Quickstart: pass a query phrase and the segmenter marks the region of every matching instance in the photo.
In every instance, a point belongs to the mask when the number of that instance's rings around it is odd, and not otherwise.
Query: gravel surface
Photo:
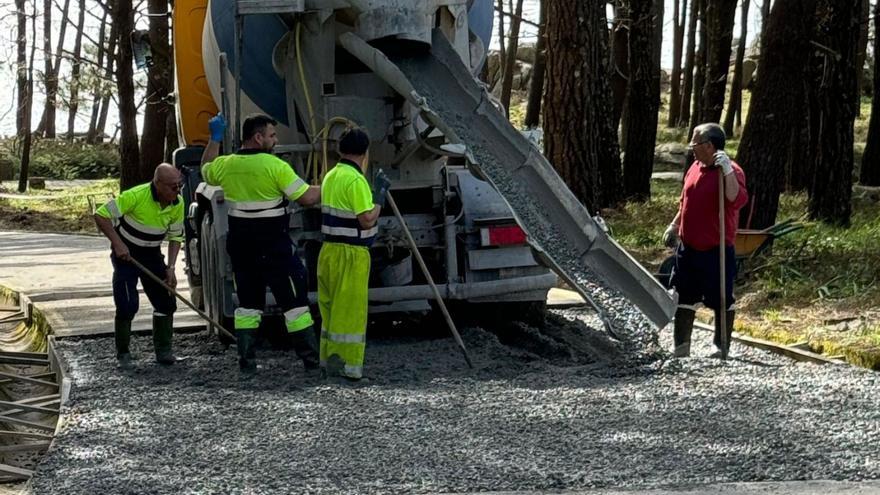
[[[293,356],[276,350],[259,353],[263,368],[251,379],[239,377],[234,348],[224,352],[213,339],[201,334],[176,337],[177,354],[186,359],[169,369],[151,363],[149,338],[135,338],[135,350],[140,352],[137,371],[126,375],[115,370],[112,339],[61,340],[58,347],[70,364],[75,386],[65,429],[37,471],[34,493],[401,493],[648,487],[720,482],[816,479],[855,480],[880,478],[880,392],[879,375],[862,369],[801,364],[734,344],[729,362],[700,357],[633,368],[617,367],[622,348],[589,325],[597,325],[591,314],[571,309],[551,315],[544,330],[517,323],[499,328],[497,334],[473,327],[462,330],[477,369],[468,371],[451,338],[408,338],[425,332],[424,325],[402,325],[393,336],[376,337],[372,329],[365,362],[370,384],[350,385],[306,376]],[[695,333],[695,356],[711,354],[710,334]]]

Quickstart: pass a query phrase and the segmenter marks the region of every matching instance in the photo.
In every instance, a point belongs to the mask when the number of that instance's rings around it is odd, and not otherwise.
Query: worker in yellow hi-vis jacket
[[[173,316],[176,306],[174,297],[132,263],[133,258],[172,288],[177,284],[174,267],[184,236],[184,211],[182,198],[179,194],[181,183],[180,173],[173,165],[163,163],[156,167],[152,181],[129,189],[99,208],[94,217],[97,227],[111,242],[111,260],[113,267],[113,294],[116,311],[114,330],[118,364],[121,369],[130,369],[133,365],[129,349],[132,321],[139,308],[137,284],[139,278],[153,309],[153,338],[157,363],[171,366],[176,360],[172,352]],[[168,240],[167,265],[163,260],[160,248],[163,240]]]
[[[229,230],[226,247],[231,260],[234,279],[240,305],[235,311],[234,319],[240,370],[252,374],[257,368],[254,347],[256,331],[261,323],[266,301],[266,285],[270,288],[277,304],[283,312],[291,344],[307,370],[317,370],[319,366],[312,319],[308,303],[307,271],[294,250],[289,234],[288,201],[295,201],[305,206],[315,204],[320,198],[319,188],[308,184],[296,175],[289,164],[271,154],[277,141],[276,121],[265,115],[255,114],[246,118],[242,125],[242,147],[232,155],[217,156],[226,125],[222,115],[215,116],[209,123],[212,137],[203,154],[202,176],[208,184],[222,186],[229,211]]]
[[[353,381],[362,380],[368,306],[368,283],[370,268],[370,248],[378,230],[377,222],[390,183],[381,169],[374,179],[374,195],[363,173],[370,139],[363,130],[355,128],[346,131],[339,140],[340,161],[324,177],[321,190],[323,243],[318,260],[318,300],[322,323],[320,338],[320,364],[327,374],[338,374]]]

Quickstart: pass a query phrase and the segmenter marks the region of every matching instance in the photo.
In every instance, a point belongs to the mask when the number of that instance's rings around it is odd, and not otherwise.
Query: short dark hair
[[[242,132],[241,141],[246,141],[253,137],[256,133],[262,133],[269,124],[274,126],[278,124],[276,120],[264,114],[252,114],[246,117],[242,125]]]
[[[370,145],[370,141],[369,137],[365,131],[359,128],[350,128],[343,132],[339,142],[339,153],[344,154],[357,156],[364,155],[367,151]]]
[[[700,136],[702,138],[712,143],[716,150],[724,150],[726,142],[726,136],[722,127],[716,123],[705,123],[698,126],[694,129]]]

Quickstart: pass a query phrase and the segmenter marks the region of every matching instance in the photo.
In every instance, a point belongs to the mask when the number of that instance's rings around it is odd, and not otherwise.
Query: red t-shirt
[[[718,202],[719,185],[718,176],[721,172],[720,167],[703,167],[699,161],[695,161],[686,172],[680,202],[680,238],[688,247],[703,251],[719,247],[719,225]],[[736,162],[731,162],[739,185],[739,193],[734,201],[725,201],[725,237],[727,245],[733,245],[739,220],[739,210],[747,203],[748,197],[745,181],[745,176],[740,166]]]

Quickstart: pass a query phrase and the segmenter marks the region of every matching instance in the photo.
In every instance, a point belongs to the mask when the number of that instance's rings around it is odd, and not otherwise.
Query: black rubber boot
[[[734,326],[735,310],[728,310],[726,313],[726,322],[725,320],[727,337],[726,341],[727,347],[722,349],[721,342],[721,337],[717,323],[720,319],[719,314],[716,310],[715,315],[716,319],[715,332],[713,342],[718,349],[721,356],[726,358],[728,355]]]
[[[157,315],[153,314],[153,338],[156,360],[159,364],[166,365],[171,365],[175,363],[176,359],[172,352],[173,319],[173,315]]]
[[[288,333],[291,345],[298,357],[301,359],[306,370],[317,370],[319,367],[319,357],[317,347],[317,342],[313,325],[302,330]]]
[[[246,329],[244,330],[238,329],[235,331],[236,337],[236,346],[238,350],[240,371],[248,373],[252,373],[256,371],[255,349],[254,349],[256,333],[256,329]]]
[[[695,317],[695,311],[690,309],[679,307],[676,311],[674,318],[674,357],[688,357],[690,353],[691,336]]]
[[[118,367],[122,369],[131,369],[133,365],[129,347],[130,346],[131,330],[132,320],[123,319],[116,317],[114,323],[114,333],[118,364]]]

